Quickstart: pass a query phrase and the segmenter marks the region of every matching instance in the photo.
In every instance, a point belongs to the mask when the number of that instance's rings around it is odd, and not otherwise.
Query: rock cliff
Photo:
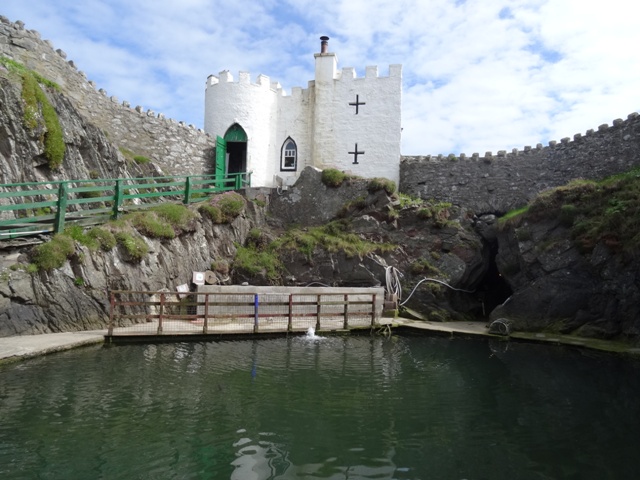
[[[528,331],[547,331],[601,338],[621,338],[637,341],[640,337],[640,265],[638,254],[640,247],[640,211],[638,191],[640,187],[640,170],[636,169],[626,174],[615,176],[601,182],[579,181],[540,195],[521,213],[502,223],[497,233],[499,252],[496,260],[499,269],[513,290],[513,295],[491,313],[491,319],[505,318],[512,322],[514,329]]]

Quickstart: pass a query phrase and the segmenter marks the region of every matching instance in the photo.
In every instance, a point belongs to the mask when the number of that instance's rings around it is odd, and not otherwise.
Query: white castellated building
[[[238,83],[227,70],[208,77],[205,94],[205,131],[216,138],[216,174],[252,171],[251,185],[271,187],[292,185],[305,167],[334,168],[364,177],[385,177],[398,183],[399,176],[401,129],[402,65],[390,65],[388,77],[379,77],[377,67],[367,66],[365,78],[357,78],[353,67],[337,69],[337,55],[328,51],[328,37],[321,37],[321,53],[315,54],[315,80],[309,81],[308,88],[293,87],[291,95],[285,95],[279,83],[271,82],[268,76],[259,75],[256,83],[251,83],[249,73],[240,72]]]

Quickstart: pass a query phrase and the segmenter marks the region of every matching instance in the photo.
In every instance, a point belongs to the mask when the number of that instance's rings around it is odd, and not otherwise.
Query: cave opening
[[[492,241],[487,241],[489,248],[489,259],[488,266],[484,275],[478,285],[476,292],[481,306],[479,316],[484,317],[488,317],[492,310],[506,301],[513,293],[511,288],[505,279],[500,273],[496,262],[496,258],[498,251],[498,242],[494,240]]]

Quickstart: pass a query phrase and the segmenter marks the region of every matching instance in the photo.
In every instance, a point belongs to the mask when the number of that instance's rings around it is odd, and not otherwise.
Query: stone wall
[[[212,170],[211,154],[215,145],[210,137],[193,126],[165,118],[163,114],[157,114],[150,110],[145,111],[141,106],[131,107],[127,101],[122,102],[102,89],[98,90],[94,82],[87,79],[84,73],[78,70],[73,61],[67,61],[65,52],[59,49],[55,50],[51,41],[41,39],[39,32],[25,29],[22,21],[13,23],[5,17],[0,16],[0,55],[8,57],[60,85],[63,94],[68,97],[74,106],[89,122],[106,132],[110,140],[118,147],[122,147],[149,158],[167,174],[198,174]]]
[[[633,112],[626,120],[616,119],[611,126],[605,124],[600,126],[597,131],[589,130],[586,135],[576,134],[573,139],[563,138],[560,142],[552,141],[544,148],[540,143],[534,148],[526,147],[521,151],[515,149],[510,153],[501,150],[495,155],[488,151],[483,157],[476,153],[471,156],[406,156],[402,158],[400,172],[400,191],[423,198],[450,202],[473,210],[476,214],[487,213],[502,213],[524,205],[540,191],[565,184],[574,179],[599,179],[640,166],[640,114]]]

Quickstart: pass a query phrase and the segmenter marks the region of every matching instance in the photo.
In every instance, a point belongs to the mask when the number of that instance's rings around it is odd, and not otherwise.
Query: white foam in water
[[[315,330],[313,327],[309,327],[307,331],[306,336],[308,339],[319,340],[320,340],[324,337],[322,337],[315,335]]]

